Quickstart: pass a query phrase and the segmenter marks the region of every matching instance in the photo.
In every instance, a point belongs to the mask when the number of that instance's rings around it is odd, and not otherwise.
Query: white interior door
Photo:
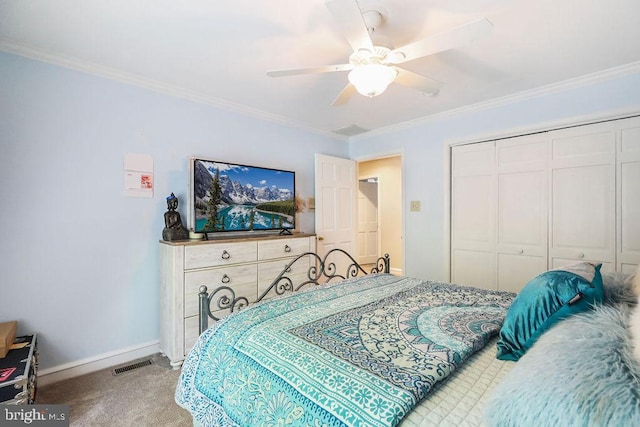
[[[616,191],[615,176],[615,123],[607,122],[550,132],[551,140],[551,182],[550,189],[551,217],[549,235],[550,268],[558,268],[576,261],[586,261],[603,263],[602,271],[615,271],[615,195]]]
[[[496,288],[495,224],[495,158],[494,141],[457,147],[452,150],[452,179],[451,220],[452,224],[451,273],[451,280],[455,283],[492,289]]]
[[[315,154],[315,192],[316,200],[315,221],[317,240],[317,251],[320,256],[324,256],[328,251],[334,248],[341,248],[356,257],[356,234],[357,230],[356,221],[357,185],[356,164],[354,160]]]
[[[634,117],[617,122],[617,195],[618,235],[617,250],[617,270],[629,274],[633,273],[640,263],[640,212],[640,117]]]
[[[365,264],[375,263],[378,257],[378,182],[371,180],[360,180],[358,184],[358,234],[357,238],[358,246],[358,263]]]
[[[497,204],[496,249],[497,253],[497,282],[499,290],[518,292],[534,277],[547,270],[548,225],[548,159],[549,137],[547,133],[513,138],[496,142]]]

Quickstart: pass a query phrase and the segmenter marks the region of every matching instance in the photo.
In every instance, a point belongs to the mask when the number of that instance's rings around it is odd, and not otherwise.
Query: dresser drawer
[[[234,291],[236,297],[245,296],[250,302],[254,302],[257,298],[256,291],[256,286],[257,264],[251,264],[247,265],[243,265],[215,268],[204,270],[184,272],[184,318],[197,315],[199,310],[199,301],[198,294],[200,285],[206,285],[209,292],[223,285],[231,287]]]
[[[271,284],[274,280],[293,258],[285,259],[265,262],[258,264],[258,296],[261,296]],[[310,265],[310,258],[306,257],[297,261],[289,268],[292,270],[284,274],[284,276],[290,278],[294,285],[298,285],[309,279],[308,278],[308,274]],[[268,296],[270,298],[277,295],[274,290],[271,290]],[[288,283],[285,280],[282,284]]]
[[[294,256],[309,251],[309,237],[303,238],[295,238],[277,239],[265,241],[258,241],[258,259],[260,261]]]
[[[197,340],[199,336],[199,317],[196,315],[184,319],[184,357],[193,346]]]
[[[184,319],[184,356],[188,355],[187,354],[195,344],[199,336],[199,315],[194,315],[196,316],[191,316]],[[229,315],[229,311],[214,311],[213,315],[221,319]],[[209,319],[208,322],[210,328],[215,322],[211,319]]]
[[[255,262],[257,259],[257,245],[255,241],[252,242],[237,242],[214,244],[208,244],[189,246],[185,247],[184,269],[191,269],[211,267],[250,262]]]

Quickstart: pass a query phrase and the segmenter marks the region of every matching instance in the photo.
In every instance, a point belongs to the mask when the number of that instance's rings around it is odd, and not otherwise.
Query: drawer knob
[[[522,249],[521,248],[518,252],[518,254],[524,254],[524,250]]]
[[[225,250],[224,250],[221,257],[222,259],[227,260],[231,257],[230,253]]]
[[[231,281],[230,277],[226,274],[224,274],[221,280],[222,282],[222,283],[226,284],[230,282]]]
[[[584,256],[584,253],[579,253],[578,256],[580,259],[584,258],[585,254]]]
[[[291,252],[291,247],[289,245],[285,245],[284,250],[284,251],[288,253]]]

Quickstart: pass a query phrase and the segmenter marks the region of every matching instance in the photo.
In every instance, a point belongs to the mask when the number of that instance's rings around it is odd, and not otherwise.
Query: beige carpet
[[[193,425],[189,413],[176,404],[173,398],[180,371],[171,369],[167,358],[157,354],[147,358],[152,360],[153,364],[134,369],[114,376],[111,368],[37,388],[36,404],[65,404],[70,406],[70,426],[107,426],[111,427],[128,426],[168,426],[185,427]]]

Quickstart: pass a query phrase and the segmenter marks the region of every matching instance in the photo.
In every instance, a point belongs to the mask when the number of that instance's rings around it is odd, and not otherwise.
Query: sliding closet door
[[[616,165],[615,122],[608,122],[582,126],[550,132],[551,140],[551,214],[549,241],[550,266],[555,269],[580,260],[603,263],[602,271],[615,271],[615,256],[616,252],[615,237],[615,212],[616,200],[615,169]]]
[[[549,137],[547,133],[512,138],[496,142],[497,206],[497,289],[515,292],[519,292],[530,279],[547,270],[548,206],[548,165]]]
[[[494,174],[495,154],[493,141],[452,148],[451,215],[452,244],[451,261],[452,282],[460,284],[471,285],[491,289],[496,288],[495,238],[495,178]]]
[[[629,274],[634,272],[640,263],[640,117],[621,120],[617,121],[617,193],[618,197],[617,208],[618,223],[617,262],[617,270]]]

